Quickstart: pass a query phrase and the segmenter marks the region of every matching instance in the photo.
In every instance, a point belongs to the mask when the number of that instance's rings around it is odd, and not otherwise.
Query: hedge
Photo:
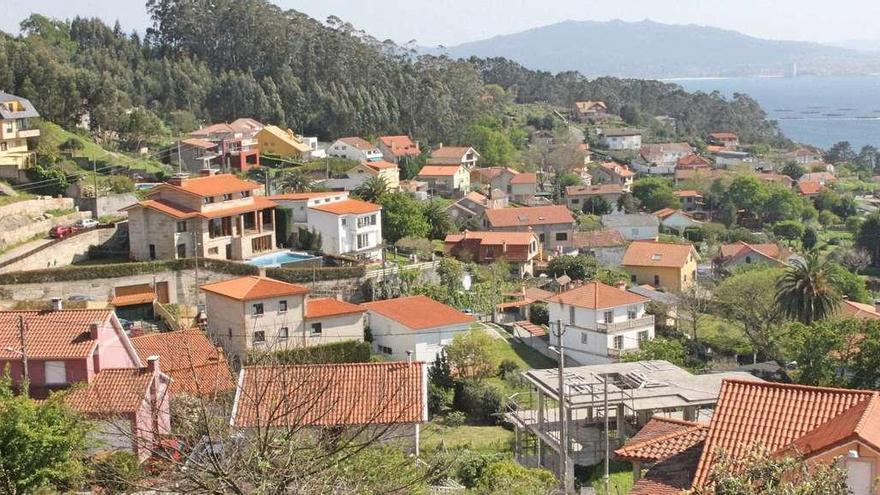
[[[266,275],[271,278],[292,283],[302,283],[306,282],[358,278],[363,277],[366,272],[365,266],[354,266],[350,267],[333,267],[311,268],[270,268],[266,270]]]
[[[371,352],[369,343],[356,341],[343,341],[310,347],[290,349],[276,352],[271,355],[275,361],[282,364],[317,364],[340,363],[365,363],[371,361]],[[259,356],[253,355],[250,360],[259,361]]]

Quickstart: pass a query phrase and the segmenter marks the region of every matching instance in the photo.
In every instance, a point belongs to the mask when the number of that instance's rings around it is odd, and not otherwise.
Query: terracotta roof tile
[[[510,181],[511,184],[537,184],[537,177],[535,173],[524,173],[519,173],[513,176]]]
[[[375,146],[362,138],[355,136],[350,137],[346,137],[340,138],[338,140],[343,142],[360,150],[371,150],[375,149]]]
[[[573,233],[573,237],[572,246],[578,248],[620,247],[625,246],[626,242],[622,234],[617,229],[599,229],[601,230],[588,231],[584,232],[578,231]]]
[[[874,305],[861,303],[846,299],[840,302],[842,303],[839,309],[840,313],[846,317],[869,320],[880,320],[880,314]]]
[[[681,268],[687,264],[688,258],[692,255],[696,256],[693,246],[689,244],[664,243],[651,241],[635,241],[630,244],[625,253],[622,260],[622,266],[646,266],[669,267]]]
[[[465,314],[449,306],[422,295],[412,296],[365,303],[361,305],[369,311],[377,313],[399,323],[410,330],[416,330],[431,329],[444,326],[470,323],[475,321],[474,317]]]
[[[89,415],[109,415],[115,413],[135,413],[139,409],[147,394],[148,388],[154,378],[153,373],[146,368],[134,368],[130,369],[105,369],[96,374],[90,383],[83,388],[74,390],[65,397],[65,401],[75,410],[81,413]]]
[[[460,159],[473,148],[469,147],[465,147],[446,146],[436,149],[431,152],[431,158],[451,158]]]
[[[378,160],[374,161],[365,161],[360,163],[365,166],[376,171],[387,169],[398,168],[397,164],[389,162],[382,160]]]
[[[674,191],[674,195],[681,198],[684,197],[702,197],[702,196],[698,191],[694,190],[677,190],[679,191]]]
[[[688,168],[697,168],[708,167],[711,163],[705,158],[695,154],[689,154],[680,158],[677,163],[677,167]]]
[[[240,179],[233,175],[229,174],[219,174],[211,176],[195,177],[184,179],[180,186],[168,183],[162,184],[151,191],[150,196],[154,195],[158,189],[166,187],[184,191],[196,195],[204,197],[211,197],[238,192],[247,191],[251,191],[263,187],[260,184],[250,181]]]
[[[413,156],[421,154],[419,148],[407,135],[399,135],[397,136],[380,136],[379,141],[386,147],[390,149],[391,153],[395,156]]]
[[[665,208],[652,213],[656,216],[662,220],[680,211],[682,211],[681,210],[669,208]]]
[[[207,140],[194,138],[188,138],[190,139],[185,139],[180,142],[191,146],[200,148],[207,149],[213,148],[217,146],[217,144]]]
[[[661,461],[649,468],[642,479],[638,480],[629,491],[629,495],[678,495],[687,492],[691,485],[703,447],[703,443],[699,443],[686,450]]]
[[[533,241],[537,240],[536,234],[529,232],[499,232],[477,231],[467,231],[461,234],[448,234],[445,239],[445,243],[458,243],[465,239],[479,239],[481,245],[501,245],[505,244],[510,245],[528,246]]]
[[[339,215],[352,214],[361,214],[381,211],[381,206],[376,204],[356,199],[347,199],[345,200],[323,204],[309,207],[310,209]]]
[[[309,192],[287,193],[272,195],[268,197],[271,200],[279,201],[280,200],[299,201],[320,198],[339,195],[347,195],[347,192],[333,191],[323,191],[319,192]]]
[[[309,293],[309,289],[306,287],[259,276],[247,276],[203,285],[200,290],[217,294],[234,299],[245,301],[249,300],[262,299],[292,295],[301,295]]]
[[[460,164],[454,164],[450,165],[424,165],[417,175],[417,177],[451,176],[454,176],[460,169]]]
[[[799,192],[803,195],[813,195],[817,194],[823,190],[824,188],[820,182],[816,181],[799,181],[797,185]]]
[[[535,337],[543,337],[548,335],[547,331],[543,327],[528,321],[522,321],[515,323],[526,331],[531,335]]]
[[[328,426],[378,424],[419,423],[426,420],[424,363],[385,362],[375,363],[334,364],[244,367],[240,372],[238,389],[233,410],[232,424],[238,427],[319,425]]]
[[[740,240],[739,242],[731,244],[725,244],[721,246],[720,253],[723,258],[729,258],[742,255],[748,252],[756,252],[770,258],[778,258],[781,253],[780,247],[776,244],[769,243],[763,244],[750,244]]]
[[[730,132],[714,132],[709,134],[710,138],[722,140],[731,140],[738,139],[737,134]]]
[[[642,431],[631,439],[620,449],[615,450],[615,455],[619,458],[629,460],[636,460],[648,462],[657,462],[679,454],[705,441],[709,425],[689,422],[671,423],[666,421],[653,418],[643,429],[651,428],[647,433],[641,436]],[[665,429],[666,433],[659,433]]]
[[[648,299],[628,291],[609,286],[600,282],[590,282],[582,286],[556,295],[547,299],[549,302],[553,302],[591,309],[600,309],[611,308],[631,304],[643,303],[648,301]]]
[[[555,205],[551,206],[522,207],[514,208],[503,208],[486,210],[485,214],[490,226],[494,228],[504,227],[527,226],[554,224],[574,224],[574,219],[570,211],[567,207],[560,205]]]
[[[151,209],[178,219],[182,219],[193,218],[199,216],[199,211],[186,208],[180,206],[163,200],[155,200],[147,199],[121,209],[120,211],[125,211],[133,208],[140,207]]]
[[[228,216],[258,210],[277,207],[276,203],[263,196],[256,196],[252,198],[252,202],[239,206],[232,206],[221,208],[211,209],[199,214],[199,216],[206,218],[216,218]]]
[[[589,196],[593,195],[616,194],[623,194],[623,185],[611,183],[607,183],[605,184],[601,184],[582,186],[567,186],[565,193],[566,197],[584,195]]]
[[[316,298],[307,300],[306,311],[306,319],[313,319],[351,314],[366,312],[366,309],[358,305],[343,301],[340,301],[334,298]]]
[[[117,295],[112,298],[109,304],[116,307],[128,306],[151,303],[156,299],[156,296],[152,289],[148,289],[141,292],[122,295]]]
[[[600,167],[609,173],[615,175],[622,177],[633,177],[635,174],[635,172],[629,169],[626,165],[622,165],[615,162],[606,162],[601,164],[600,163]]]
[[[151,333],[131,338],[132,343],[142,362],[146,362],[149,356],[160,356],[160,369],[172,378],[171,393],[185,393],[193,395],[203,395],[232,390],[235,386],[234,378],[221,350],[214,346],[203,332],[197,328],[170,332]]]
[[[90,325],[95,322],[105,324],[113,315],[112,310],[90,310],[67,309],[54,311],[0,311],[0,359],[20,359],[18,351],[20,347],[19,316],[23,317],[26,327],[28,354],[31,359],[45,359],[54,358],[63,359],[84,358],[90,355],[96,344],[90,337]]]

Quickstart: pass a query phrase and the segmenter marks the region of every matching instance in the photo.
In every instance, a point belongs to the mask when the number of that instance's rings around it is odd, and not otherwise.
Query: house
[[[738,135],[732,132],[711,132],[708,141],[712,144],[721,146],[727,148],[735,148],[739,146],[739,139]]]
[[[36,154],[28,148],[27,139],[39,137],[40,131],[33,120],[41,117],[28,99],[0,91],[0,178],[18,180],[26,179],[24,170],[36,164]]]
[[[531,323],[530,318],[532,306],[537,303],[545,302],[553,293],[537,287],[527,287],[523,284],[519,291],[504,293],[502,302],[496,305],[492,320],[496,324],[505,324],[516,323],[525,330],[528,335],[521,335],[527,338],[535,337],[542,338],[547,336],[546,330],[542,327]]]
[[[472,191],[447,207],[447,212],[458,225],[471,219],[482,219],[484,212],[488,209],[505,208],[508,206],[508,197],[500,189],[493,189],[490,193],[488,197],[476,191]]]
[[[814,172],[806,173],[799,178],[797,182],[817,182],[823,186],[827,186],[834,182],[838,179],[836,177],[833,173],[827,172]]]
[[[678,307],[680,300],[676,295],[660,290],[648,284],[631,286],[627,290],[633,293],[647,298],[657,304],[657,308],[660,308],[664,314],[655,314],[656,323],[668,327],[676,327],[678,320]]]
[[[582,167],[575,167],[569,170],[569,174],[570,173],[577,176],[581,179],[583,185],[591,185],[593,182],[593,177],[591,172],[589,168],[585,166]]]
[[[427,182],[414,180],[404,180],[400,181],[399,186],[400,190],[409,194],[420,201],[426,201],[429,196]]]
[[[797,190],[800,195],[810,198],[812,198],[819,195],[825,188],[820,182],[816,181],[797,181]]]
[[[785,262],[791,254],[787,249],[776,244],[750,244],[740,240],[739,242],[731,244],[723,244],[720,249],[719,255],[713,260],[715,266],[729,271],[739,266],[754,264],[769,264],[775,266],[785,266]]]
[[[573,239],[571,247],[577,249],[581,253],[589,254],[595,257],[600,265],[614,267],[619,266],[626,248],[626,241],[623,236],[618,230],[610,229],[600,229],[591,231],[577,231],[573,233]]]
[[[378,140],[378,146],[382,154],[385,161],[398,164],[403,160],[418,157],[421,153],[418,143],[411,140],[409,136],[405,135],[399,135],[395,136],[380,136]]]
[[[659,220],[662,227],[682,233],[687,228],[699,227],[704,223],[694,219],[691,214],[679,209],[665,208],[653,213]]]
[[[259,276],[247,276],[203,285],[199,288],[205,293],[208,336],[222,347],[236,365],[243,363],[250,352],[272,352],[289,348],[306,347],[351,340],[363,341],[363,309],[356,305],[333,299],[309,298],[309,288]]]
[[[428,183],[428,194],[435,195],[462,196],[470,189],[470,171],[463,165],[454,165],[425,165],[419,172],[415,179]]]
[[[318,138],[315,136],[305,136],[297,134],[296,137],[310,149],[306,158],[313,160],[327,157],[326,149],[320,145]]]
[[[863,320],[880,320],[880,311],[878,311],[877,305],[866,304],[847,299],[843,299],[837,311],[838,312],[837,316],[841,318],[851,318]]]
[[[308,218],[309,208],[320,205],[349,199],[349,191],[316,191],[311,192],[291,193],[274,194],[268,198],[275,202],[279,209],[289,210],[289,214],[285,216],[288,223],[285,227],[287,232],[292,232],[298,227],[304,227],[308,228]]]
[[[209,168],[225,170],[233,169],[243,172],[254,166],[259,166],[259,149],[256,136],[263,127],[261,123],[253,119],[247,118],[240,118],[230,123],[218,123],[193,131],[188,135],[193,138],[214,143],[216,148],[207,164]]]
[[[595,205],[591,202],[595,198],[601,198],[607,202],[612,212],[618,211],[618,200],[625,193],[622,184],[609,183],[595,185],[585,186],[567,186],[565,190],[565,196],[566,204],[571,211],[595,214],[593,208]]]
[[[399,169],[397,164],[383,160],[378,160],[374,161],[364,161],[359,163],[345,172],[344,176],[331,178],[321,184],[328,189],[336,190],[353,191],[369,180],[370,178],[377,177],[385,181],[388,190],[395,191],[399,188]]]
[[[692,189],[686,190],[678,190],[674,191],[674,195],[682,201],[682,209],[685,211],[691,211],[701,209],[703,196],[697,191]]]
[[[446,236],[444,243],[444,253],[449,256],[482,264],[487,264],[503,258],[520,277],[534,274],[533,265],[534,258],[539,256],[541,247],[537,235],[531,232],[473,232],[465,230],[460,234],[450,234]]]
[[[215,347],[204,332],[196,328],[175,331],[149,333],[129,338],[142,362],[148,362],[149,356],[159,356],[163,373],[171,377],[170,392],[174,397],[180,394],[203,397],[208,397],[233,391],[236,385],[231,371],[221,348]]]
[[[511,179],[509,185],[510,189],[509,193],[513,202],[526,205],[530,205],[534,202],[537,189],[537,175],[532,172],[523,172],[516,175]]]
[[[630,493],[647,494],[681,493],[707,486],[717,461],[717,451],[722,450],[734,460],[743,459],[755,445],[762,445],[773,457],[789,455],[803,457],[808,465],[824,464],[837,460],[841,469],[846,470],[846,482],[849,492],[858,495],[878,494],[875,482],[876,473],[880,471],[880,457],[877,453],[880,428],[880,393],[869,390],[849,390],[727,378],[723,381],[714,413],[708,423],[688,423],[670,424],[669,420],[654,418],[644,428],[651,428],[645,435],[639,434],[615,452],[619,458],[636,463],[639,473],[634,469],[635,483]],[[641,471],[647,466],[647,470],[642,478]]]
[[[259,184],[241,179],[229,174],[214,174],[213,170],[207,169],[202,176],[192,178],[179,175],[151,189],[146,195],[147,199],[122,209],[128,212],[130,257],[135,260],[178,259],[193,257],[243,260],[275,249],[275,202],[255,194],[263,187]]]
[[[175,147],[166,148],[166,152],[170,154],[173,158],[172,163],[180,162],[181,168],[193,173],[197,173],[201,170],[211,168],[219,168],[219,144],[204,139],[192,138],[188,138],[178,141]]]
[[[634,241],[628,247],[622,262],[622,266],[630,275],[631,282],[638,285],[649,284],[656,288],[663,288],[669,291],[678,292],[684,291],[696,283],[698,255],[692,244],[681,244],[650,241]]]
[[[634,181],[635,173],[626,166],[613,162],[606,162],[601,164],[595,169],[594,173],[596,177],[596,182],[600,184],[620,184],[625,192],[630,192]],[[590,185],[586,181],[585,185]]]
[[[794,184],[794,180],[790,176],[773,172],[764,172],[757,174],[757,177],[763,181],[770,183],[780,184],[787,188],[791,189]]]
[[[289,157],[301,160],[308,158],[312,151],[311,145],[305,142],[290,129],[285,130],[273,125],[266,125],[255,136],[260,153],[284,157]]]
[[[821,162],[823,159],[822,153],[818,150],[802,147],[784,153],[783,158],[787,161],[793,161],[800,165],[806,165],[815,162]]]
[[[688,143],[681,142],[677,143],[643,144],[640,148],[639,153],[642,158],[650,167],[669,167],[674,168],[680,159],[693,153],[693,149]]]
[[[433,150],[428,158],[427,163],[431,165],[460,165],[464,167],[468,170],[474,169],[480,156],[478,152],[473,147],[460,147],[444,146],[441,144],[438,148]]]
[[[637,129],[615,128],[607,128],[602,130],[600,137],[600,144],[606,148],[612,150],[639,150],[642,145],[642,137],[643,131]]]
[[[327,154],[331,156],[344,158],[360,162],[381,160],[383,155],[380,149],[364,139],[356,137],[346,137],[340,138],[333,142],[327,149]]]
[[[625,351],[639,349],[641,343],[654,338],[654,317],[645,313],[645,304],[648,299],[620,288],[612,287],[600,282],[590,282],[547,299],[550,322],[562,321],[564,328],[561,345],[565,348],[566,356],[581,364],[603,364],[617,361]],[[556,332],[551,332],[551,345],[560,345]]]
[[[367,324],[373,338],[374,350],[390,359],[398,361],[411,359],[432,363],[443,348],[451,342],[455,335],[468,332],[476,318],[425,296],[419,295],[364,303],[360,306],[367,310]]]
[[[715,165],[722,168],[728,168],[739,165],[746,164],[755,169],[756,162],[754,156],[747,152],[741,151],[725,150],[718,150],[714,155]]]
[[[511,194],[511,180],[520,173],[508,167],[485,167],[483,168],[476,168],[470,171],[470,184],[476,190],[487,192],[496,189],[503,191],[507,194]]]
[[[380,442],[405,442],[413,447],[406,449],[419,454],[420,425],[428,421],[427,388],[427,367],[425,362],[381,362],[377,363],[348,363],[246,366],[240,372],[229,425],[234,428],[267,430],[274,427],[306,432],[310,428],[320,431],[330,431],[349,442],[349,435],[361,435]]]
[[[709,169],[712,164],[708,159],[697,154],[691,153],[679,158],[676,164],[676,170],[685,169]]]
[[[558,250],[570,246],[571,235],[575,228],[576,222],[569,209],[561,204],[551,206],[522,207],[512,208],[489,209],[484,212],[483,227],[495,232],[511,232],[515,231],[524,232],[535,232],[544,248],[545,252]]]
[[[617,231],[627,240],[654,240],[658,238],[660,221],[656,216],[644,213],[628,214],[618,213],[601,216],[602,225],[607,229],[612,229]]]
[[[601,101],[591,101],[579,101],[575,102],[572,108],[572,117],[579,122],[592,121],[607,114],[607,107],[605,103]]]

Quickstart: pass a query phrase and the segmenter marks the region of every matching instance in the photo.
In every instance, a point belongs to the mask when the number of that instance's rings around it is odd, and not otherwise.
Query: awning
[[[150,304],[156,299],[156,295],[152,289],[148,288],[141,291],[120,295],[116,295],[110,302],[111,305],[117,307],[145,304]]]

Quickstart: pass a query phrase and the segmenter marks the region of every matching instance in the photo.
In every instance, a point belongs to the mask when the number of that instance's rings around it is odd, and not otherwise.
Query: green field
[[[484,451],[503,452],[512,451],[511,447],[514,437],[514,433],[500,426],[479,426],[465,425],[454,427],[447,427],[436,420],[423,427],[421,434],[421,447],[427,452],[435,450],[442,446],[451,449],[468,449]]]
[[[88,162],[95,160],[99,166],[116,165],[134,169],[143,170],[148,173],[155,173],[169,170],[168,166],[154,160],[137,157],[132,157],[122,153],[108,151],[90,139],[70,132],[51,122],[44,121],[41,126],[41,134],[37,148],[37,153],[44,154],[50,151],[60,155],[59,147],[71,138],[77,138],[83,145],[83,149],[75,151],[73,161]],[[81,163],[81,168],[88,171],[87,163]]]
[[[706,314],[701,317],[698,322],[698,332],[697,339],[711,346],[715,350],[730,354],[743,354],[752,352],[752,346],[749,340],[741,326],[729,321],[713,315]]]

